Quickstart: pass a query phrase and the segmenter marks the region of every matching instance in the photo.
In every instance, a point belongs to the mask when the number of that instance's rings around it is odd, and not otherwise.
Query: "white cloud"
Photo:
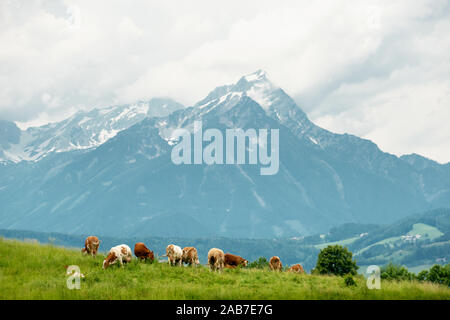
[[[450,161],[450,129],[447,129],[450,37],[449,0],[347,1],[230,1],[220,4],[207,0],[188,2],[132,1],[42,0],[19,1],[9,0],[0,3],[0,118],[35,124],[62,118],[78,109],[133,101],[154,96],[170,96],[187,105],[195,103],[216,86],[236,81],[241,75],[260,69],[266,70],[273,81],[286,90],[308,114],[312,120],[332,131],[353,133],[373,140],[384,150],[395,153],[417,152],[441,161]]]

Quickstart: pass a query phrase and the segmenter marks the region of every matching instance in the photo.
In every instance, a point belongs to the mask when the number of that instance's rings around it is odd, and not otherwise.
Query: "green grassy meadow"
[[[0,299],[164,299],[247,299],[251,300],[284,299],[450,299],[450,289],[445,286],[414,281],[390,282],[381,280],[381,290],[369,290],[366,285],[366,280],[361,276],[355,276],[356,286],[346,287],[343,277],[273,272],[268,270],[250,269],[226,269],[220,273],[211,272],[206,266],[192,267],[172,267],[165,263],[149,263],[139,262],[135,259],[123,268],[115,265],[104,271],[101,267],[104,254],[96,257],[83,256],[79,250],[3,239],[0,238]],[[78,265],[85,276],[81,281],[81,289],[69,290],[66,285],[67,276],[65,266]]]
[[[316,248],[321,249],[328,247],[326,246],[335,245],[339,245],[346,246],[361,238],[358,236],[356,237],[354,237],[347,239],[331,242],[324,243],[315,245]]]

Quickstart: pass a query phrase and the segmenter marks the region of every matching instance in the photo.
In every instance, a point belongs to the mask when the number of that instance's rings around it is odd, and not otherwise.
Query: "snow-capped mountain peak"
[[[297,105],[294,100],[290,97],[280,88],[269,80],[267,73],[261,69],[254,72],[243,76],[235,83],[228,85],[218,87],[209,93],[207,97],[197,103],[194,107],[202,109],[203,115],[218,107],[227,111],[245,96],[249,97],[257,103],[265,112],[270,117],[289,127],[298,134],[303,134],[315,126],[309,120],[306,115]]]
[[[276,86],[269,80],[265,71],[261,70],[257,70],[257,71],[242,77],[235,83],[228,85],[218,87],[209,93],[207,97],[196,104],[196,107],[204,108],[207,106],[211,107],[222,104],[230,98],[238,96],[240,97],[247,96],[251,98],[256,102],[267,112],[269,111],[271,105],[278,97],[277,95],[281,89]],[[238,102],[235,98],[233,102]]]
[[[247,82],[262,81],[267,81],[267,73],[263,70],[260,69],[256,71],[243,77]]]

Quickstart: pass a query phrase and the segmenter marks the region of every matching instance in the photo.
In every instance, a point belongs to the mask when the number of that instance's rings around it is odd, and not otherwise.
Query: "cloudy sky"
[[[444,163],[450,160],[450,0],[306,1],[203,1],[21,0],[1,0],[0,5],[0,119],[15,121],[23,128],[62,119],[78,110],[136,101],[154,96],[169,96],[186,105],[192,105],[216,86],[235,82],[243,75],[259,69],[265,70],[274,83],[285,89],[316,124],[338,133],[350,133],[373,140],[381,149],[398,155],[415,152]]]

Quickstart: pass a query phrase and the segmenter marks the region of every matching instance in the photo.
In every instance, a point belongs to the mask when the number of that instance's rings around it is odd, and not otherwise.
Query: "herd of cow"
[[[212,271],[219,271],[225,268],[235,268],[240,266],[245,267],[248,265],[248,261],[242,257],[228,253],[224,254],[222,250],[215,248],[211,248],[208,253],[208,265]],[[173,244],[169,244],[166,249],[166,253],[164,256],[168,258],[168,264],[175,266],[180,266],[184,263],[195,266],[199,265],[198,253],[196,248],[192,247],[182,248]],[[129,246],[125,244],[121,244],[110,249],[107,256],[103,262],[103,270],[118,262],[122,267],[124,263],[130,263],[132,259],[132,252]],[[153,251],[149,250],[144,243],[140,242],[135,244],[134,251],[135,256],[141,260],[154,260],[154,255]],[[95,236],[88,236],[85,241],[85,246],[81,252],[95,256],[99,250],[100,240]],[[277,256],[270,257],[269,266],[271,270],[282,271],[283,267],[280,258]],[[296,264],[288,269],[289,272],[304,273],[303,269],[300,264]]]

